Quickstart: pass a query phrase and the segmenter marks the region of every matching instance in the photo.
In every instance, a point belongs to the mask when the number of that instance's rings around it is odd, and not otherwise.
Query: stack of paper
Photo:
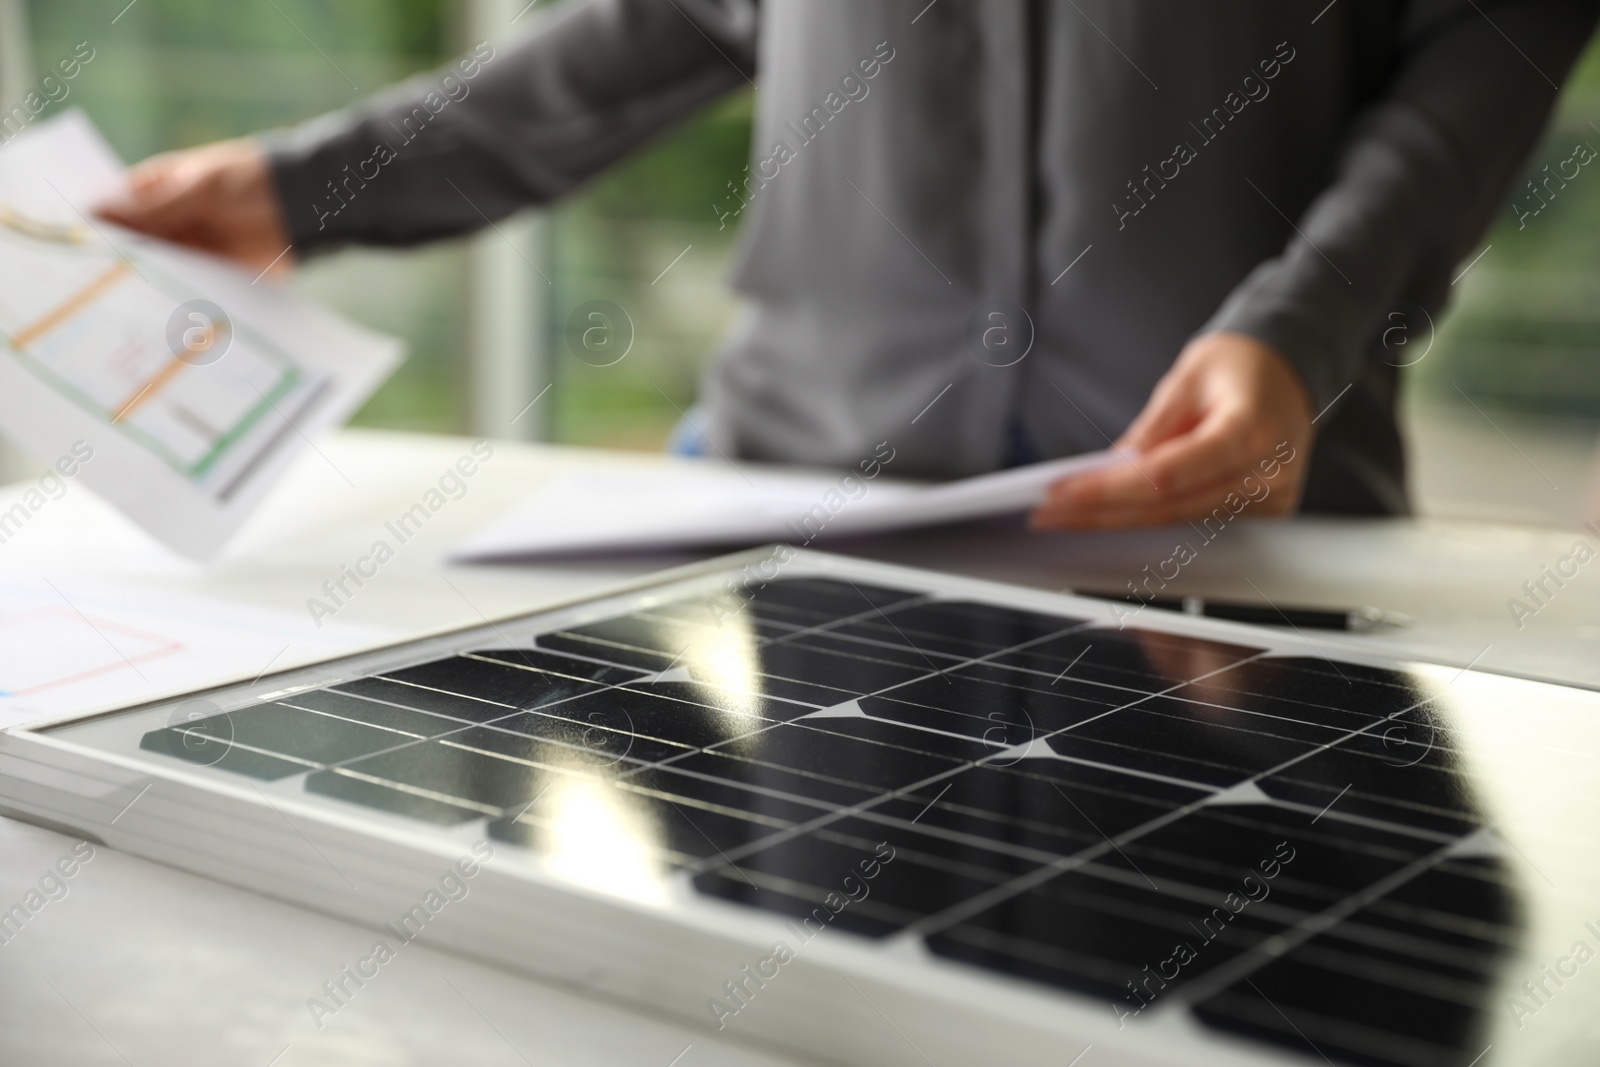
[[[576,554],[730,546],[779,541],[800,545],[868,534],[1019,513],[1039,503],[1047,486],[1063,477],[1119,462],[1115,453],[1096,452],[937,485],[927,485],[836,474],[798,474],[706,460],[677,462],[652,473],[601,469],[562,476],[550,481],[504,516],[457,547],[454,558],[465,561]]]

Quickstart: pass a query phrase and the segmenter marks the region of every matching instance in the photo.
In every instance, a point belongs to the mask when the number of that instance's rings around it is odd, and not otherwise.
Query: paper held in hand
[[[134,234],[92,217],[92,205],[118,192],[126,181],[121,163],[81,111],[71,111],[24,131],[0,149],[0,432],[42,461],[88,486],[169,547],[198,560],[215,556],[313,436],[347,418],[395,367],[403,355],[401,342],[356,326],[274,284],[217,259]]]
[[[1060,478],[1126,461],[1116,453],[1103,451],[1049,461],[936,485],[866,479],[851,473],[794,472],[752,464],[731,465],[713,460],[664,460],[658,471],[602,467],[561,475],[542,486],[511,511],[455,548],[453,559],[463,561],[749,545],[775,540],[804,546],[849,537],[1024,513],[1041,501],[1048,486]]]

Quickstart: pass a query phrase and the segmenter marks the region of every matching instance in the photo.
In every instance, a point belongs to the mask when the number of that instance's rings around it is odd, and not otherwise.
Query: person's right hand
[[[97,213],[112,222],[146,234],[228,258],[255,272],[276,263],[279,270],[292,266],[294,257],[287,229],[265,153],[252,141],[239,139],[153,156],[131,169],[127,194],[97,207]]]

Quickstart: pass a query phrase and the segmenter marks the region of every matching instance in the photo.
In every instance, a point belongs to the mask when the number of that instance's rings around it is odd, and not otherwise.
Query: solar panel
[[[749,581],[751,555],[712,563],[609,596],[217,690],[7,734],[0,746],[0,800],[8,810],[118,847],[548,977],[577,982],[723,1029],[850,1063],[950,1063],[1065,1063],[1085,1045],[1121,1050],[1125,1062],[1447,1065],[1585,1062],[1584,995],[1539,980],[1543,946],[1600,940],[1580,911],[1600,898],[1591,838],[1536,802],[1599,800],[1600,697],[1580,690],[1338,652],[1261,628],[1144,614],[1121,626],[1104,604],[803,552],[770,581]],[[485,853],[472,904],[449,914],[415,904],[442,859]],[[855,1025],[819,1027],[817,1011]]]

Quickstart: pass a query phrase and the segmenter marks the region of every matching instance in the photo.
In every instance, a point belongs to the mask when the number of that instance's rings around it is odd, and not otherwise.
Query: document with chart
[[[0,431],[49,466],[68,456],[74,475],[167,545],[196,559],[213,557],[315,434],[345,419],[387,375],[402,356],[399,342],[361,328],[224,262],[121,230],[89,214],[94,203],[117,191],[123,180],[122,165],[82,113],[74,111],[22,133],[0,153]]]

